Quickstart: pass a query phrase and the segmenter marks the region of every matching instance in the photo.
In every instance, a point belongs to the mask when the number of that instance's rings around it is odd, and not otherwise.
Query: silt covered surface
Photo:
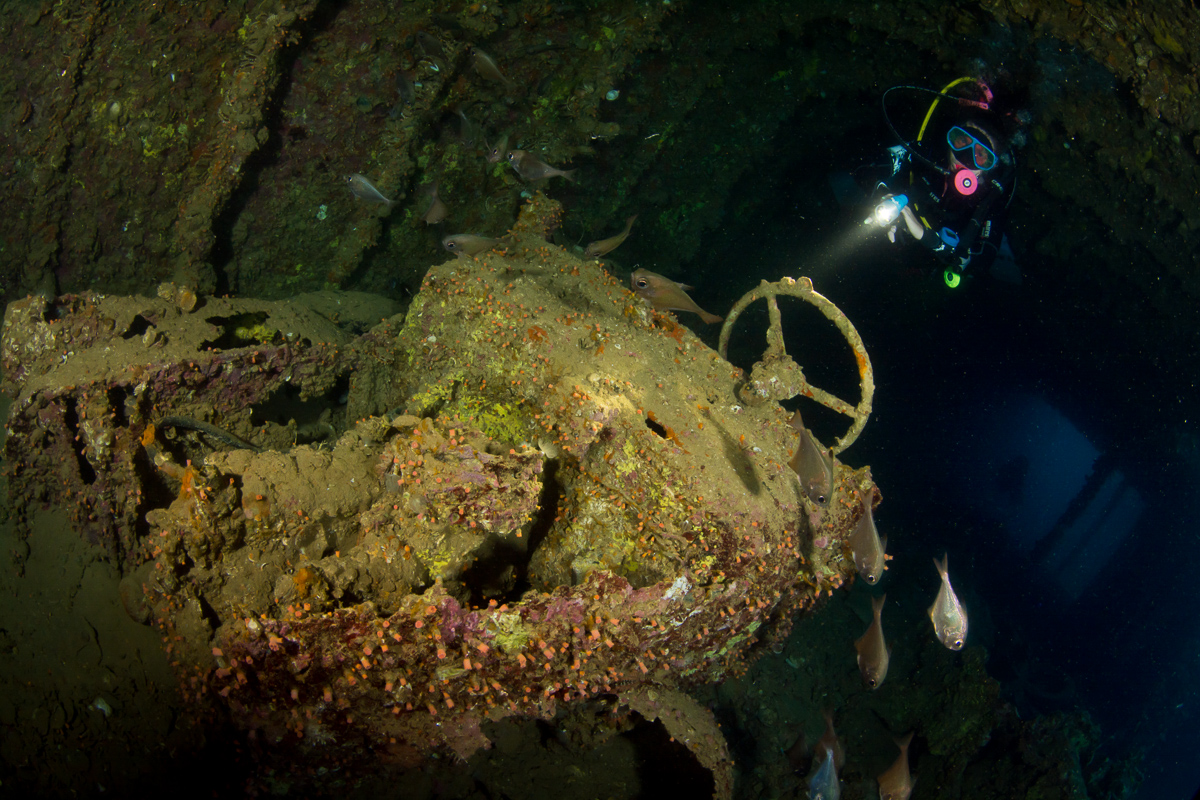
[[[736,402],[742,375],[671,318],[649,309],[593,261],[582,261],[543,240],[557,207],[538,196],[501,250],[432,267],[406,315],[390,317],[358,337],[327,298],[294,307],[255,301],[206,300],[189,314],[161,299],[89,297],[52,322],[39,300],[13,306],[4,339],[13,372],[26,378],[9,418],[8,455],[24,465],[14,478],[31,514],[37,498],[66,508],[126,571],[121,597],[130,613],[160,627],[188,708],[231,721],[271,771],[295,761],[362,777],[411,767],[433,753],[464,759],[490,744],[489,727],[506,720],[558,719],[590,709],[592,734],[621,730],[631,709],[662,722],[715,777],[717,795],[728,796],[733,782],[724,742],[709,712],[678,692],[740,671],[757,641],[785,637],[795,613],[854,570],[843,542],[862,508],[850,498],[815,516],[788,465],[797,437],[775,403],[746,409]],[[867,473],[838,465],[837,478],[844,499],[875,491]],[[325,406],[310,444],[299,444],[297,416],[313,396]],[[81,334],[80,320],[111,320],[97,338]],[[49,413],[76,422],[47,429],[38,422]],[[216,426],[242,443],[203,430],[199,420]],[[151,324],[139,337],[128,334],[138,318]],[[346,296],[341,300],[360,311],[367,301]]]
[[[25,531],[41,531],[37,541],[6,533],[13,575],[46,582],[11,615],[47,645],[43,652],[91,654],[95,624],[54,636],[51,611],[104,593],[92,591],[104,570],[68,547],[61,565],[38,549],[79,531],[117,565],[149,563],[147,516],[203,482],[212,451],[230,448],[203,435],[166,427],[149,445],[140,443],[160,406],[285,452],[297,443],[331,441],[354,419],[429,419],[428,431],[449,447],[450,429],[468,431],[473,454],[503,439],[510,401],[470,410],[456,407],[453,379],[395,384],[410,355],[391,346],[400,319],[362,338],[361,329],[395,313],[390,307],[309,342],[334,342],[328,353],[262,330],[205,346],[211,337],[201,315],[221,303],[209,296],[196,314],[138,301],[144,322],[87,291],[145,292],[173,277],[183,287],[282,297],[325,285],[404,292],[442,257],[440,233],[425,227],[423,186],[439,179],[454,229],[497,234],[509,225],[523,190],[511,171],[482,160],[501,132],[559,166],[582,166],[579,189],[555,185],[568,204],[563,243],[603,236],[629,214],[641,214],[633,237],[617,253],[715,293],[764,215],[786,214],[788,231],[823,201],[824,169],[843,169],[885,140],[877,110],[880,88],[895,82],[934,83],[981,70],[1032,115],[1012,229],[1035,268],[1026,275],[1046,323],[1081,367],[1107,384],[1113,372],[1175,383],[1177,397],[1188,397],[1189,372],[1174,364],[1193,343],[1196,166],[1195,26],[1191,7],[1177,0],[1151,7],[1097,1],[1050,6],[1020,0],[949,6],[936,3],[761,4],[732,12],[719,3],[604,5],[310,3],[283,10],[273,4],[115,6],[28,4],[7,17],[3,177],[21,201],[2,223],[5,298],[40,291],[78,293],[60,303],[34,300],[28,320],[48,391],[33,404],[40,425],[18,415],[12,490],[25,504],[16,513]],[[358,479],[366,459],[342,462],[313,447],[312,453],[212,457],[210,468],[244,476],[221,510],[265,535],[285,491],[331,516],[284,553],[274,581],[255,581],[256,603],[270,605],[295,552],[324,552],[354,534],[358,495],[325,475]],[[28,714],[0,705],[5,724],[46,737],[9,737],[8,764],[55,751],[80,727],[95,741],[135,727],[123,719],[71,703],[61,686],[50,686]],[[529,544],[550,528],[489,536],[488,555],[466,548],[442,554],[435,533],[409,544],[433,573],[480,556],[491,572],[471,576],[482,598],[503,599],[533,579]],[[560,533],[563,548],[538,573],[572,581],[589,564],[615,564],[621,549],[587,550],[586,528]],[[1105,426],[1122,434],[1148,427],[1161,433],[1179,415],[1163,414],[1137,394],[1094,395],[1118,409]],[[399,201],[390,209],[358,203],[339,179],[347,172],[363,172]],[[512,92],[479,75],[468,58],[473,45],[491,52],[516,87]],[[881,302],[899,325],[923,325],[924,305]],[[772,190],[802,176],[812,203],[798,210]],[[381,433],[364,429],[363,450],[383,447],[369,436],[417,438],[405,425]],[[444,513],[457,514],[447,492],[413,495]],[[167,355],[133,355],[180,342],[189,326],[204,331]],[[215,317],[257,312],[251,300],[230,301]],[[397,591],[423,585],[416,566],[398,574]],[[317,581],[315,593],[366,581],[359,577]],[[483,459],[468,457],[450,465],[483,476]],[[254,331],[259,322],[212,323],[221,331]],[[412,101],[403,101],[400,73],[420,84]],[[213,550],[222,559],[242,547],[236,536]],[[610,520],[593,502],[588,525],[604,527]],[[458,126],[461,108],[487,139]],[[649,425],[688,441],[675,423]],[[553,467],[540,436],[526,440]],[[431,386],[414,414],[404,403]],[[157,340],[160,313],[174,335]],[[794,247],[776,247],[792,270]],[[640,589],[630,558],[623,576]]]

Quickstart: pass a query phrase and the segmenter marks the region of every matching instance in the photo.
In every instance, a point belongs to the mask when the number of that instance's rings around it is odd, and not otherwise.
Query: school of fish
[[[800,412],[796,411],[788,422],[796,435],[795,449],[789,463],[798,480],[798,494],[809,503],[815,520],[828,507],[838,489],[836,475],[838,463],[832,451],[823,447],[804,424]],[[876,493],[872,482],[868,491],[853,491],[860,515],[846,543],[858,575],[868,586],[875,586],[882,578],[887,568],[887,537],[880,537],[873,515]],[[950,582],[947,555],[933,561],[941,582],[935,600],[928,610],[935,637],[949,650],[958,651],[966,645],[968,625],[967,613]],[[886,595],[871,595],[871,620],[866,630],[854,643],[861,680],[867,690],[878,690],[886,679],[892,651],[884,636],[883,613]],[[825,710],[826,730],[813,750],[809,768],[808,797],[812,800],[840,797],[841,785],[837,775],[842,766],[844,751],[835,731],[831,712]],[[916,782],[909,765],[909,751],[915,732],[911,731],[895,740],[900,753],[890,767],[877,777],[879,800],[909,800]]]
[[[519,81],[511,79],[499,61],[474,44],[459,49],[427,31],[418,31],[413,38],[418,63],[396,71],[394,81],[398,102],[388,116],[401,120],[418,103],[422,70],[436,74],[465,68],[491,92],[501,91],[509,101],[522,90]],[[486,165],[507,164],[522,182],[538,189],[557,177],[574,184],[577,171],[549,164],[526,144],[523,149],[510,148],[513,132],[501,132],[492,145],[484,141],[484,132],[476,117],[479,107],[468,102],[447,108],[441,127],[469,151],[482,144]],[[701,309],[687,293],[691,287],[645,269],[635,269],[630,279],[632,291],[656,310],[694,313],[710,325],[724,318]],[[389,215],[397,201],[405,196],[394,176],[370,176],[359,172],[342,176],[353,197],[364,204],[382,206]],[[454,219],[453,198],[442,197],[437,176],[418,189],[412,217],[429,226],[443,226]],[[441,247],[459,258],[470,258],[497,246],[503,239],[476,232],[465,231],[441,235]],[[638,214],[627,217],[623,231],[591,242],[583,248],[583,257],[594,260],[608,255],[629,238]],[[804,458],[821,460],[821,456],[806,451]]]

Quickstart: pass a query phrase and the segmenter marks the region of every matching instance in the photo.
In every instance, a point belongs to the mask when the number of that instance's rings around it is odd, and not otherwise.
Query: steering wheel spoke
[[[752,302],[765,298],[768,306],[769,325],[766,337],[767,347],[761,360],[753,366],[750,376],[739,390],[742,402],[748,405],[779,401],[802,395],[852,419],[851,427],[831,448],[836,455],[856,441],[871,414],[874,389],[873,370],[864,344],[852,323],[834,303],[815,291],[810,279],[803,277],[798,281],[786,277],[775,283],[765,281],[742,297],[730,310],[720,334],[718,350],[722,358],[727,358],[728,344],[734,322]],[[796,297],[812,304],[837,327],[847,341],[855,357],[859,375],[861,399],[857,404],[850,403],[808,382],[801,367],[786,353],[780,312],[776,298],[781,295]]]

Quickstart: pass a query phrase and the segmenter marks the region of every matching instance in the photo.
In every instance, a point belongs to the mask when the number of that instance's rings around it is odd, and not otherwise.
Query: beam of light
[[[861,252],[864,246],[887,236],[886,231],[874,224],[863,224],[860,220],[855,223],[846,224],[841,231],[823,242],[815,252],[810,252],[804,260],[804,266],[798,269],[789,253],[789,263],[782,267],[785,274],[794,275],[801,274],[810,277],[818,287],[824,284],[835,274],[844,273],[861,258]]]

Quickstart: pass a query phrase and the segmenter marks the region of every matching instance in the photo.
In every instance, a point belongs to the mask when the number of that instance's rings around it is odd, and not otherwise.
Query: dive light
[[[899,217],[903,208],[909,203],[906,195],[893,195],[882,200],[875,208],[872,215],[868,222],[873,222],[881,227],[887,227],[893,224]]]

